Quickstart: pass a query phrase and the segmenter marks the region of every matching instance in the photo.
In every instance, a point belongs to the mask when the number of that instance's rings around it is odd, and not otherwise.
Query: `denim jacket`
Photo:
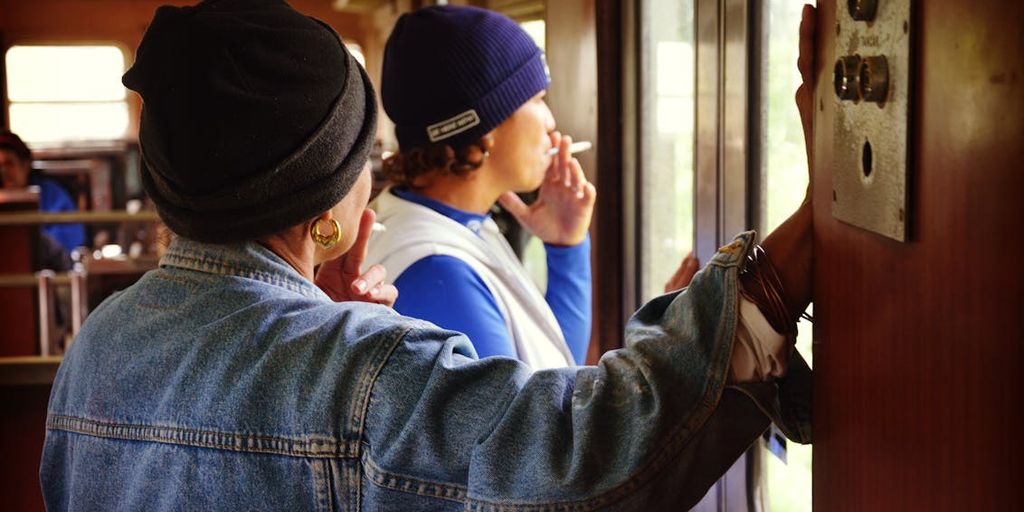
[[[745,388],[725,386],[737,315],[737,269],[750,246],[752,234],[744,234],[717,254],[686,291],[657,298],[638,311],[628,324],[624,349],[605,354],[597,366],[533,371],[513,358],[477,358],[465,336],[398,315],[386,307],[360,303],[336,303],[270,251],[258,244],[210,245],[177,238],[156,269],[94,310],[59,368],[51,396],[41,474],[45,502],[50,510],[529,510],[654,510],[663,505],[678,509],[693,504],[775,417],[806,442],[809,403],[780,409],[778,396],[808,398],[806,380],[788,390],[773,383]]]

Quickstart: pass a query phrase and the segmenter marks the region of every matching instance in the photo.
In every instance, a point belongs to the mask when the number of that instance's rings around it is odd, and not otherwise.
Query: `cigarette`
[[[385,232],[387,229],[385,225],[375,221],[372,227],[372,232]]]
[[[580,152],[586,151],[592,148],[592,143],[588,141],[580,141],[572,143],[569,147],[569,153],[574,154]],[[553,156],[558,154],[560,147],[553,147],[547,152],[548,156]]]

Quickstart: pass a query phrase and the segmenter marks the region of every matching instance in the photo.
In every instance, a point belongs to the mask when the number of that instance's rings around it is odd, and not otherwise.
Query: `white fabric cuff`
[[[757,382],[785,376],[790,347],[785,337],[774,330],[754,303],[741,297],[739,307],[739,318],[731,362],[730,376],[733,382]]]

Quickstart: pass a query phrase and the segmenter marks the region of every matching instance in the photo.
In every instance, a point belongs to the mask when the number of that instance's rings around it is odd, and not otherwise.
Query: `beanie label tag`
[[[431,125],[427,127],[427,135],[431,143],[436,142],[458,134],[480,124],[480,119],[477,113],[474,109],[470,109],[455,116],[437,123]]]

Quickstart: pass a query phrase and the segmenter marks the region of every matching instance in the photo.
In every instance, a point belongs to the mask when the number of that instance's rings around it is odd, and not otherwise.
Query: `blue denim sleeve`
[[[545,297],[557,320],[567,344],[577,364],[583,364],[586,358],[590,340],[592,311],[592,293],[590,251],[591,246],[589,233],[582,243],[568,247],[554,246],[545,244],[548,278],[547,288]]]
[[[458,333],[416,328],[397,341],[375,381],[366,418],[363,493],[370,499],[426,497],[459,503],[466,510],[651,510],[660,505],[684,510],[698,501],[706,490],[768,425],[768,416],[749,395],[725,386],[737,319],[738,289],[737,268],[750,243],[747,237],[741,247],[711,260],[686,290],[657,298],[642,307],[628,323],[623,349],[604,354],[597,366],[531,371],[525,364],[508,358],[472,359],[469,341]]]
[[[404,315],[429,321],[443,328],[464,333],[471,341],[479,357],[499,356],[517,357],[505,320],[493,295],[478,274],[466,263],[454,257],[445,255],[435,255],[421,259],[410,266],[393,282],[399,291],[399,296],[394,306],[395,310]]]

